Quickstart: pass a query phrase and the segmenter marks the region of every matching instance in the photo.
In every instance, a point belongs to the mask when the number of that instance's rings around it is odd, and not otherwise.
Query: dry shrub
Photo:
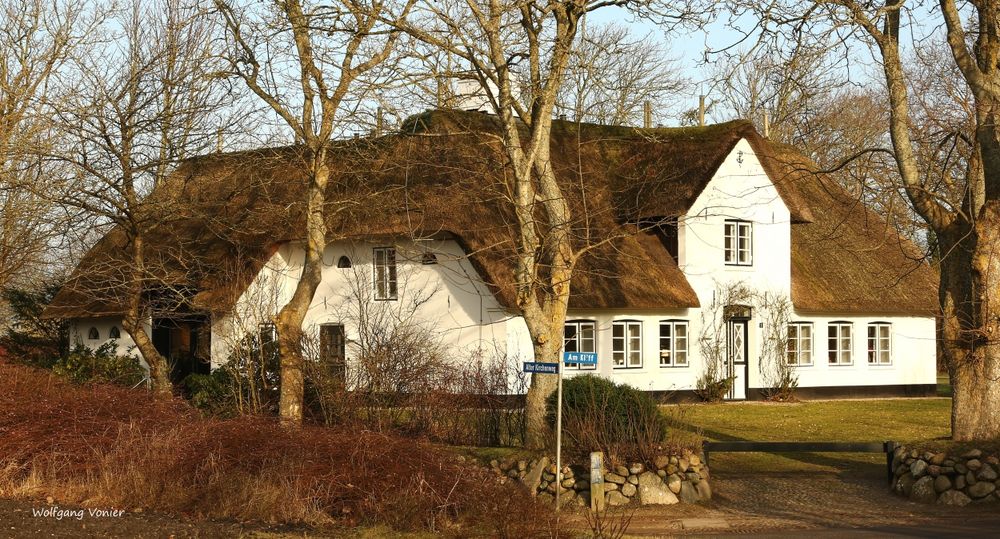
[[[518,532],[510,536],[538,536],[540,521],[518,523],[534,504],[523,490],[500,484],[494,475],[429,442],[384,433],[344,428],[307,427],[287,429],[273,419],[248,416],[230,420],[204,419],[179,400],[158,399],[147,393],[104,385],[73,386],[42,370],[0,363],[0,495],[52,495],[64,503],[102,504],[123,507],[147,507],[205,517],[317,524],[335,520],[346,525],[384,523],[397,529],[474,534],[487,526],[489,535],[505,535],[507,527]],[[521,504],[517,511],[507,512],[512,504]]]

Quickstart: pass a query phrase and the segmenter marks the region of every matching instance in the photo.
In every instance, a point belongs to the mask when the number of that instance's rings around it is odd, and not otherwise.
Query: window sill
[[[682,365],[659,365],[659,368],[668,369],[681,369],[690,367],[689,363]]]
[[[613,366],[613,370],[639,370],[643,368],[643,366],[639,365],[641,366]]]
[[[849,363],[828,363],[828,366],[833,367],[849,367],[854,366],[853,362]]]
[[[374,301],[398,301],[398,297],[382,298],[377,298],[377,297],[372,299],[374,299]]]

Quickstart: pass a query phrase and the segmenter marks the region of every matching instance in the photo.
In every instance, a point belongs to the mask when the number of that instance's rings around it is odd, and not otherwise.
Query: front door
[[[745,400],[747,396],[748,379],[747,374],[747,359],[748,345],[747,341],[748,319],[729,319],[727,323],[727,376],[733,378],[732,386],[727,396],[728,400]]]

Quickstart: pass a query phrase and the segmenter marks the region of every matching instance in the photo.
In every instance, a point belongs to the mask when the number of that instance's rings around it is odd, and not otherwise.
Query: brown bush
[[[73,386],[41,370],[0,362],[0,495],[54,496],[64,503],[107,504],[122,507],[147,507],[205,517],[319,524],[333,520],[349,525],[380,522],[404,530],[418,529],[449,533],[518,536],[546,535],[545,520],[524,520],[534,510],[534,502],[521,490],[499,483],[489,471],[468,465],[446,449],[424,441],[389,434],[343,428],[306,427],[289,429],[268,418],[245,417],[229,420],[205,419],[180,400],[155,399],[150,394],[106,385]]]

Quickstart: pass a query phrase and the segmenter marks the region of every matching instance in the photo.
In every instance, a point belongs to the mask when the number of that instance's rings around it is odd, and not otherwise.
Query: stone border
[[[950,455],[944,452],[934,453],[899,447],[894,451],[892,465],[893,472],[892,491],[917,502],[961,506],[971,503],[997,502],[1000,498],[1000,459],[995,455],[984,456],[980,449],[972,449],[958,456]]]
[[[605,503],[610,506],[620,506],[635,502],[642,505],[692,503],[709,500],[712,495],[709,479],[709,470],[704,463],[703,455],[686,451],[680,455],[661,455],[656,457],[652,466],[636,463],[613,466],[604,470]],[[545,501],[552,502],[557,486],[555,482],[556,466],[548,456],[538,459],[507,459],[503,461],[494,460],[490,462],[491,469],[505,480],[517,480],[524,484],[532,493]],[[590,507],[590,471],[589,464],[572,463],[563,467],[562,489],[560,496],[567,504],[572,503],[582,507]]]

